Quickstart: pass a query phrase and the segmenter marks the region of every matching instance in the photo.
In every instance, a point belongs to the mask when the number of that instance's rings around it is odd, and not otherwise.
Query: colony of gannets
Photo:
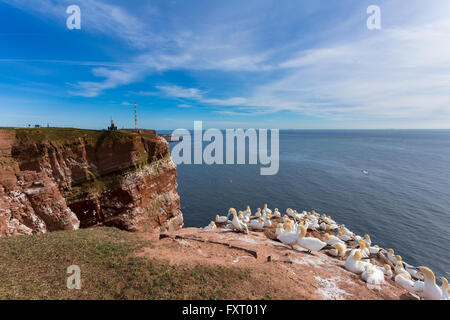
[[[401,256],[395,254],[393,249],[385,249],[373,244],[369,235],[360,236],[349,230],[344,224],[340,225],[329,216],[317,213],[315,210],[299,212],[289,207],[283,216],[276,207],[273,211],[265,204],[263,209],[258,208],[254,216],[249,206],[243,211],[237,212],[235,208],[230,208],[226,216],[216,215],[215,220],[203,229],[208,230],[213,230],[220,227],[248,234],[249,230],[256,231],[268,231],[273,233],[273,240],[279,241],[295,250],[295,245],[304,248],[309,254],[322,250],[332,256],[345,261],[344,266],[348,271],[360,275],[361,279],[366,282],[369,288],[380,290],[385,278],[392,279],[405,289],[423,299],[437,300],[435,299],[449,300],[450,289],[446,278],[440,278],[442,284],[440,288],[436,283],[436,279],[432,270],[425,266],[415,267],[403,261]],[[307,236],[307,231],[315,231],[313,236]]]

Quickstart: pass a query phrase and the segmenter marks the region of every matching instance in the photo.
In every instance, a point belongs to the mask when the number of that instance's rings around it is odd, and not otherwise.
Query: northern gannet
[[[252,229],[257,229],[259,230],[264,229],[264,222],[262,218],[260,217],[256,218],[258,219],[254,219],[250,221],[249,227],[254,228]]]
[[[320,250],[327,245],[326,243],[314,237],[305,237],[306,235],[306,229],[303,225],[299,225],[300,236],[298,237],[297,242],[298,245],[308,250],[309,254],[312,251],[318,251]]]
[[[321,222],[319,226],[321,230],[327,230],[327,226],[328,226],[325,222]]]
[[[376,286],[378,287],[385,282],[384,279],[384,275],[383,271],[382,271],[373,265],[372,264],[368,264],[365,268],[361,275],[361,278],[369,285]]]
[[[403,274],[409,279],[411,279],[411,275],[405,270],[402,262],[400,261],[399,260],[395,266],[394,270],[396,274]]]
[[[298,232],[294,232],[292,229],[291,225],[288,225],[287,230],[279,235],[278,234],[277,239],[281,241],[284,244],[291,246],[292,250],[293,249],[293,245],[296,243],[299,236]]]
[[[327,233],[325,233],[323,242],[324,241],[329,245],[334,245],[335,243],[339,243],[344,244],[344,242],[337,237],[333,235],[329,236],[331,235]]]
[[[247,223],[250,221],[250,218],[245,215],[244,214],[241,210],[240,212],[239,210],[238,217],[242,222]]]
[[[403,261],[402,260],[405,269],[412,277],[413,278],[419,280],[423,280],[423,276],[414,266],[410,265],[407,263]]]
[[[282,233],[285,231],[283,227],[283,225],[284,224],[278,223],[275,234],[277,237]]]
[[[393,277],[393,273],[391,268],[390,265],[386,264],[385,264],[383,269],[384,270],[382,270],[385,275],[390,279]]]
[[[261,217],[261,209],[259,208],[257,208],[257,212],[255,213],[255,217]]]
[[[439,300],[441,299],[443,294],[441,289],[436,283],[436,279],[434,274],[432,270],[427,267],[421,266],[423,267],[419,267],[420,272],[424,275],[424,285],[422,294],[424,299],[429,300]]]
[[[442,283],[441,289],[442,293],[442,300],[450,300],[450,296],[448,286],[448,281],[445,277],[441,277],[440,279]]]
[[[394,279],[395,282],[408,291],[412,293],[417,293],[414,287],[414,282],[403,274],[397,274]]]
[[[367,267],[372,264],[368,263],[370,262],[365,262],[361,261],[362,257],[362,254],[360,250],[353,250],[350,254],[345,263],[344,266],[348,271],[358,274],[361,274],[365,269]]]
[[[370,254],[378,254],[379,251],[380,253],[381,248],[379,246],[375,245],[376,246],[370,246],[368,249]]]
[[[264,204],[264,209],[265,209],[267,213],[271,214],[272,212],[272,210],[267,207],[267,204]]]
[[[228,221],[228,216],[222,216],[216,215],[216,217],[215,222],[218,223],[224,223]]]
[[[397,259],[394,253],[394,250],[392,249],[388,249],[387,257],[394,265],[395,266],[397,262]]]
[[[217,227],[214,221],[211,221],[209,225],[205,227],[204,228],[204,229],[209,230],[213,230],[217,228]]]
[[[365,234],[364,237],[365,240],[369,245],[370,246],[372,242],[371,241],[370,236],[367,234]]]
[[[251,210],[249,205],[247,205],[245,213],[245,214],[249,219],[251,216]]]
[[[272,223],[270,219],[270,215],[269,214],[267,218],[263,220],[264,224],[264,227],[271,227],[272,225]]]
[[[363,258],[368,258],[370,254],[369,250],[367,249],[367,245],[365,241],[364,240],[360,240],[359,242],[360,244],[360,248],[359,248],[361,252]]]
[[[338,238],[342,240],[343,241],[348,241],[352,240],[352,237],[348,235],[344,235],[342,231],[339,231],[338,236]]]
[[[232,209],[233,217],[232,224],[235,229],[242,232],[248,233],[248,230],[247,225],[238,218],[236,211],[233,207]]]
[[[279,217],[281,217],[281,214],[278,210],[278,208],[275,208],[274,213],[273,212],[274,216]]]
[[[346,247],[346,245],[342,243],[336,243],[332,245],[335,248],[333,249],[328,250],[328,253],[334,256],[339,257],[343,257],[345,254],[347,250]]]

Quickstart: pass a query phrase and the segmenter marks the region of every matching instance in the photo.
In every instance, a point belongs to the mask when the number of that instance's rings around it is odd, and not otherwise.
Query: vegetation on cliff
[[[161,256],[158,260],[135,256],[137,252],[146,246],[153,247],[153,241],[143,239],[142,234],[131,233],[112,228],[101,227],[74,231],[62,231],[32,236],[22,236],[6,238],[0,238],[0,299],[225,299],[233,297],[233,291],[243,279],[252,280],[250,269],[234,267],[216,267],[200,265],[171,265]],[[82,290],[70,290],[66,288],[67,269],[70,265],[77,265],[81,268]]]

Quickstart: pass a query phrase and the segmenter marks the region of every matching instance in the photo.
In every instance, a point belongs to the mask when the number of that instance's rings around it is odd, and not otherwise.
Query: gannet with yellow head
[[[333,235],[328,234],[330,233],[325,233],[323,241],[329,245],[334,245],[335,243],[339,243],[344,244],[344,242],[337,237]]]
[[[293,231],[292,227],[289,223],[285,231],[277,236],[277,239],[281,241],[284,244],[291,246],[292,249],[294,249],[293,247],[296,243],[299,236],[298,232]]]
[[[206,230],[213,230],[217,228],[217,227],[214,221],[211,221],[209,225],[203,228]]]
[[[251,210],[249,205],[247,205],[246,208],[245,214],[249,219],[251,216]]]
[[[228,216],[222,216],[216,215],[216,217],[215,222],[218,223],[226,223],[228,220]]]
[[[282,223],[278,223],[275,233],[276,237],[277,236],[279,235],[285,231]]]
[[[361,251],[359,250],[352,250],[344,265],[345,268],[349,271],[357,274],[361,274],[371,263],[361,261],[362,257],[363,257]]]
[[[371,243],[371,239],[370,236],[367,234],[365,234],[364,237],[365,240],[369,245],[370,246],[372,242]]]
[[[440,279],[442,283],[441,287],[442,295],[442,300],[450,300],[450,295],[448,285],[448,281],[445,277],[441,277]]]
[[[233,208],[231,208],[230,211],[232,212],[233,216],[232,224],[235,229],[242,232],[248,233],[248,230],[247,225],[238,218],[236,210]]]
[[[333,249],[328,250],[328,253],[334,256],[339,257],[343,257],[345,254],[347,250],[346,245],[343,243],[334,243],[332,246],[335,248]]]
[[[302,247],[308,250],[308,253],[311,253],[311,251],[318,251],[320,250],[327,245],[326,243],[317,238],[313,237],[306,237],[306,235],[307,229],[302,225],[299,226],[300,235],[297,240],[297,244]]]
[[[262,213],[261,212],[261,208],[257,208],[257,212],[255,213],[255,217],[261,217]]]
[[[344,235],[342,230],[340,231],[339,231],[337,236],[340,240],[344,241],[348,241],[352,240],[352,237],[347,235]]]
[[[254,219],[250,221],[249,227],[259,230],[264,229],[264,222],[262,218],[260,217],[256,218],[258,219]]]
[[[440,287],[436,284],[436,279],[434,274],[432,270],[427,267],[423,266],[422,266],[418,268],[420,269],[419,270],[424,276],[424,285],[422,294],[424,299],[429,300],[438,300],[442,299],[442,291]]]
[[[272,210],[268,208],[267,204],[268,203],[264,204],[264,209],[265,209],[267,213],[271,214],[272,212]]]
[[[380,285],[384,283],[384,273],[378,268],[371,264],[367,264],[365,268],[361,275],[362,280],[364,280],[368,285],[370,289],[377,288],[375,289],[380,289]]]
[[[279,212],[278,208],[275,208],[274,211],[274,213],[273,213],[275,217],[281,217],[281,213]]]
[[[397,261],[397,265],[396,263],[394,270],[396,274],[403,274],[409,279],[411,279],[411,275],[405,270],[402,262],[401,261]]]

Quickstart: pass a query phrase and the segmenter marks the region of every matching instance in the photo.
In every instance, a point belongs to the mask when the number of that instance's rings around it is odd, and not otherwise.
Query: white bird
[[[286,214],[289,216],[293,215],[294,213],[293,209],[289,208],[286,209]]]
[[[363,240],[361,236],[357,235],[354,236],[354,240],[355,240],[359,242],[362,240]]]
[[[271,223],[270,217],[267,217],[267,218],[263,220],[264,224],[264,227],[271,227],[272,225],[272,221]]]
[[[239,210],[238,217],[242,222],[247,223],[250,221],[250,218],[245,215],[244,214],[241,210],[240,212]]]
[[[347,250],[346,245],[342,243],[336,243],[332,245],[335,248],[333,249],[328,250],[328,253],[334,256],[339,257],[343,257],[345,254]]]
[[[360,250],[363,257],[364,258],[368,258],[370,255],[370,253],[367,247],[367,243],[363,240],[361,240],[359,241],[360,245]]]
[[[440,300],[443,296],[441,288],[436,284],[436,279],[434,274],[432,270],[427,267],[421,266],[423,267],[419,267],[419,271],[424,275],[424,285],[422,294],[424,299],[429,300]]]
[[[378,254],[379,251],[380,253],[381,248],[379,246],[375,245],[376,246],[370,246],[368,249],[370,254]]]
[[[292,226],[288,225],[287,230],[276,237],[279,240],[284,244],[291,246],[293,250],[293,245],[296,243],[299,236],[298,232],[294,232],[291,227]]]
[[[445,277],[441,277],[440,279],[442,283],[441,289],[442,293],[442,300],[450,300],[450,295],[448,287],[448,281]]]
[[[319,226],[321,230],[327,230],[327,226],[329,226],[324,222],[322,222]]]
[[[303,225],[299,225],[300,236],[298,237],[297,242],[298,245],[308,250],[309,254],[312,251],[318,251],[320,250],[327,245],[326,243],[317,238],[313,237],[305,237],[306,235],[306,229]]]
[[[362,257],[362,254],[360,250],[352,250],[344,265],[345,268],[349,271],[357,274],[361,274],[370,264],[369,262],[365,262],[361,261]]]
[[[213,230],[217,228],[217,227],[214,221],[211,221],[209,225],[203,228],[206,230]]]
[[[411,275],[405,270],[402,262],[400,261],[398,261],[394,269],[395,273],[398,274],[403,274],[409,279],[411,279]]]
[[[350,231],[350,230],[346,228],[344,224],[341,225],[341,230],[343,233],[343,234],[348,236],[351,237],[352,240],[354,236],[354,233]]]
[[[405,269],[411,276],[413,278],[417,280],[423,280],[423,275],[414,267],[403,261],[403,264]]]
[[[397,259],[394,253],[394,250],[392,249],[388,249],[387,257],[394,265],[395,266],[397,262]]]
[[[393,273],[390,265],[386,264],[385,263],[384,268],[379,267],[381,271],[381,268],[385,276],[387,276],[390,280],[393,276]]]
[[[257,208],[257,212],[255,213],[255,217],[261,217],[261,209],[259,208]]]
[[[375,286],[379,286],[385,282],[384,279],[384,275],[383,271],[382,271],[371,264],[368,264],[365,269],[361,275],[361,278],[369,285]]]
[[[408,291],[412,293],[417,293],[415,288],[414,287],[414,281],[410,279],[403,274],[397,274],[394,279],[395,282]]]
[[[405,270],[402,262],[400,261],[395,265],[394,270],[396,274],[403,274],[409,279],[411,279],[411,275]]]
[[[323,241],[327,243],[328,245],[332,245],[336,243],[339,243],[344,244],[344,242],[337,237],[333,235],[331,235],[327,233],[325,233]]]
[[[281,217],[281,213],[279,212],[278,208],[275,208],[274,213],[273,212],[274,216],[279,217]]]
[[[245,213],[245,217],[246,215],[249,219],[251,216],[251,211],[250,206],[247,205]]]
[[[254,228],[252,229],[257,229],[259,230],[264,229],[264,222],[262,218],[260,217],[256,218],[258,219],[254,219],[250,221],[249,227]]]
[[[264,208],[268,214],[272,214],[272,210],[267,207],[267,204],[264,204]]]
[[[215,222],[218,223],[224,223],[228,221],[228,216],[222,216],[216,215],[216,217]]]
[[[337,237],[343,241],[349,241],[353,239],[351,236],[343,234],[342,230],[341,232],[340,230]]]
[[[367,234],[365,234],[364,237],[365,240],[369,245],[370,246],[372,242],[371,241],[370,236]]]
[[[283,227],[283,224],[279,223],[277,226],[275,234],[277,237],[282,233],[285,231]]]
[[[242,232],[248,233],[248,229],[247,225],[238,218],[236,211],[234,208],[229,209],[232,210],[233,216],[232,224],[235,229]]]

